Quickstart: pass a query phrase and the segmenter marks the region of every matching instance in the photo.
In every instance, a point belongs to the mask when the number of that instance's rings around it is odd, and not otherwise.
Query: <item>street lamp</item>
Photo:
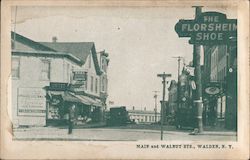
[[[166,74],[165,72],[162,74],[157,74],[157,77],[159,77],[163,79],[162,84],[163,82],[163,99],[161,105],[161,140],[163,140],[163,122],[164,114],[163,116],[164,111],[163,113],[165,101],[165,95],[166,81],[166,77],[171,77],[171,74]]]

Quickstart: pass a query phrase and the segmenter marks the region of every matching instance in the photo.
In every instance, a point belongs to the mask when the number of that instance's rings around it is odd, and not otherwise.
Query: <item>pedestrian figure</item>
[[[69,121],[68,134],[72,134],[73,127],[74,123],[75,107],[75,104],[73,104],[73,105],[69,107]]]

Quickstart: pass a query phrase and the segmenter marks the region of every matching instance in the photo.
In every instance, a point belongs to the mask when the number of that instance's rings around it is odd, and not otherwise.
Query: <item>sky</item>
[[[177,59],[172,57],[180,56],[184,57],[187,65],[192,59],[193,46],[188,43],[189,38],[179,38],[174,28],[179,19],[194,19],[194,8],[190,7],[183,8],[157,7],[108,7],[22,7],[20,6],[12,8],[12,30],[14,30],[14,22],[16,22],[15,29],[16,32],[35,41],[52,41],[52,37],[56,36],[59,42],[94,42],[98,52],[104,50],[109,53],[110,61],[108,71],[108,101],[113,101],[115,106],[126,106],[130,110],[134,105],[137,110],[144,109],[153,110],[154,106],[154,91],[158,91],[158,100],[157,105],[160,106],[159,102],[162,98],[162,79],[157,77],[157,74],[165,72],[172,74],[172,78],[167,78],[167,81],[177,80]],[[228,18],[236,18],[235,10],[227,8],[204,8],[203,11],[218,11],[227,14]]]

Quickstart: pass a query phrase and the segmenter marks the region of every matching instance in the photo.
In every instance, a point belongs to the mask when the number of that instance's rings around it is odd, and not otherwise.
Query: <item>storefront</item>
[[[204,125],[211,126],[218,126],[223,128],[225,123],[226,102],[227,101],[226,96],[225,90],[223,84],[224,83],[214,82],[210,82],[205,86],[204,93],[204,98],[203,119]]]
[[[100,100],[91,98],[86,96],[87,95],[79,94],[75,93],[70,90],[70,85],[66,83],[50,83],[50,86],[47,87],[46,101],[47,107],[47,114],[46,119],[47,125],[63,125],[67,124],[68,117],[69,111],[69,107],[73,105],[73,104],[76,106],[75,111],[75,116],[76,124],[80,125],[82,124],[100,122],[102,119],[102,110],[103,106]]]

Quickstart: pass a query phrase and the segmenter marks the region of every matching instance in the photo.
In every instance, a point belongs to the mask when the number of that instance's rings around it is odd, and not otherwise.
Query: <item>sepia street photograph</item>
[[[11,6],[11,60],[11,118],[14,141],[137,141],[141,140],[156,141],[230,141],[237,142],[238,126],[238,77],[237,35],[238,9],[233,5],[228,7],[194,6],[190,5],[185,6],[133,7],[58,6],[29,6],[21,5]],[[200,146],[205,148],[211,146]]]

